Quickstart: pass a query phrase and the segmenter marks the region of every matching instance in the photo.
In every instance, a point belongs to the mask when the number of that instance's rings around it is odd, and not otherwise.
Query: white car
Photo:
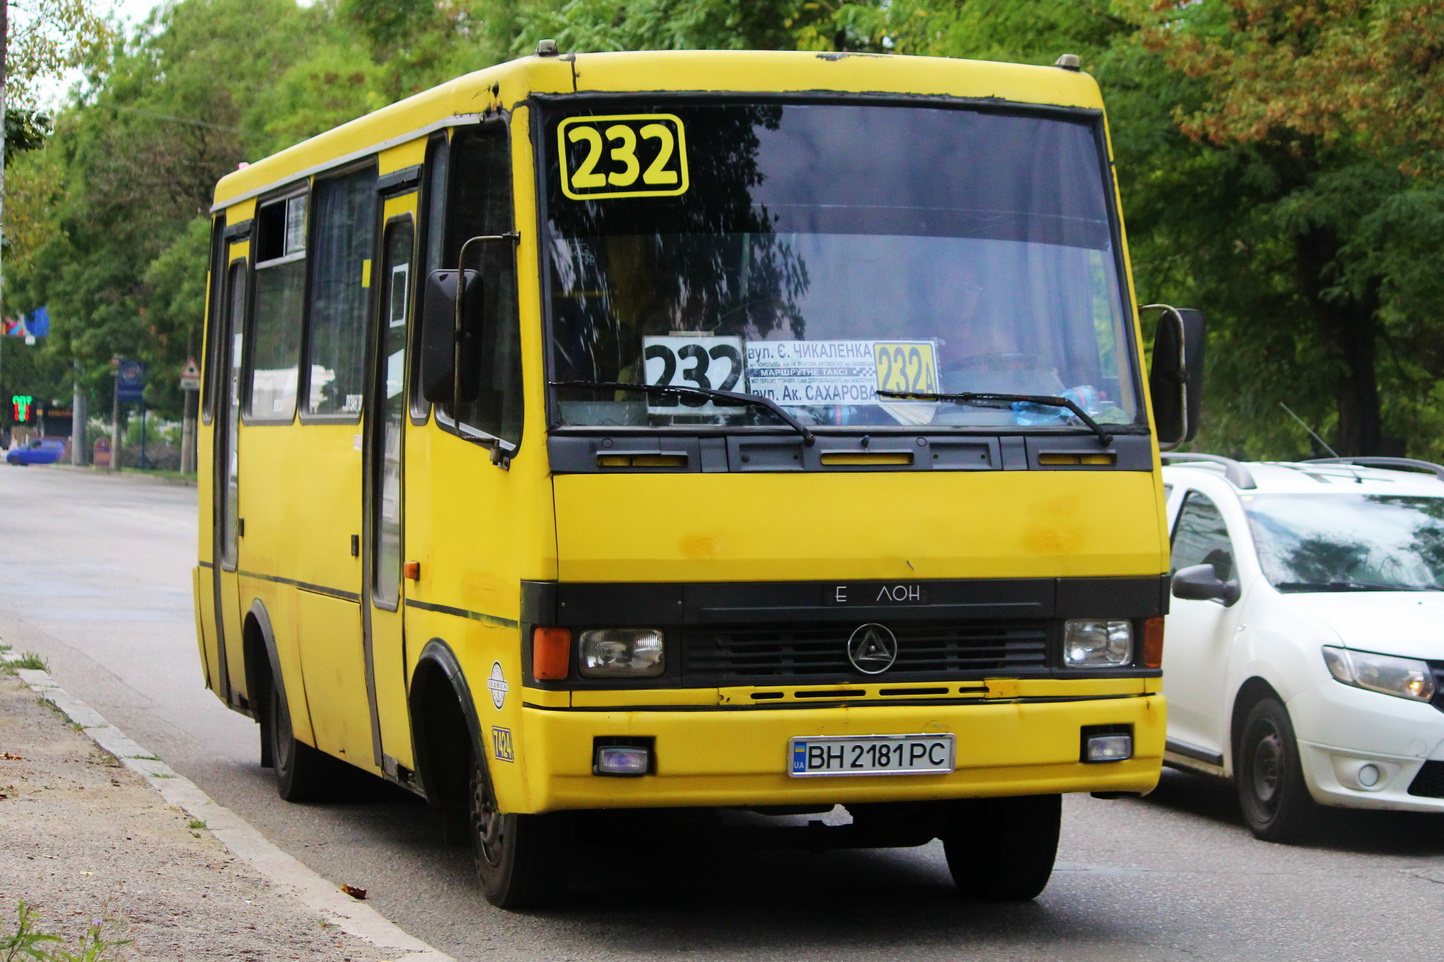
[[[1407,459],[1362,458],[1283,463],[1239,462],[1217,456],[1168,454],[1163,471],[1172,543],[1171,608],[1166,622],[1163,667],[1168,710],[1166,764],[1233,778],[1246,822],[1255,835],[1268,841],[1299,841],[1309,835],[1315,805],[1444,813],[1444,467]]]

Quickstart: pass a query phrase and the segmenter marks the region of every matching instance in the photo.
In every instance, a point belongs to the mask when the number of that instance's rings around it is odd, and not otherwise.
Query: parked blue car
[[[30,441],[25,446],[13,449],[6,454],[6,462],[13,465],[46,464],[54,463],[62,459],[65,451],[65,443],[62,439],[46,438],[38,438]]]

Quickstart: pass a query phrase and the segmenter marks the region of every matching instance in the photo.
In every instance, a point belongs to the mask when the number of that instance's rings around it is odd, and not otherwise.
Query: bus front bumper
[[[503,809],[534,812],[607,808],[796,806],[1081,792],[1146,793],[1158,782],[1165,738],[1165,702],[1159,693],[1121,697],[931,705],[869,705],[727,710],[585,710],[524,707],[520,737],[510,759],[489,758]],[[790,774],[793,737],[859,737],[885,735],[928,735],[951,732],[955,740],[955,769],[939,774],[834,775],[799,777]],[[598,745],[619,743],[649,746],[648,772],[631,778],[595,773]],[[1097,730],[1131,734],[1131,756],[1117,761],[1084,762],[1084,738]]]

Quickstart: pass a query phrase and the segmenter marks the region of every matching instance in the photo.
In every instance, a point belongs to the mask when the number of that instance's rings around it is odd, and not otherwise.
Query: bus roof
[[[427,136],[432,131],[520,104],[534,94],[633,92],[717,92],[803,94],[846,93],[1009,102],[1102,110],[1101,95],[1092,77],[1073,69],[928,57],[820,52],[692,51],[655,51],[526,57],[473,72],[346,123],[225,176],[216,186],[215,209],[221,209],[309,175]]]

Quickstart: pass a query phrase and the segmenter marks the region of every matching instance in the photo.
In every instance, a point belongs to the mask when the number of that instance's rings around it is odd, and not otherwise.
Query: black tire
[[[1061,795],[1044,795],[974,800],[958,803],[948,818],[950,825],[941,837],[952,878],[960,893],[969,899],[993,901],[1026,901],[1036,898],[1048,884],[1055,863],[1061,823]]]
[[[542,814],[501,813],[497,804],[484,760],[473,759],[470,792],[470,830],[478,880],[488,901],[499,908],[512,909],[535,908],[555,903],[565,891],[569,852],[572,842],[573,823],[570,813]]]
[[[1251,832],[1261,840],[1279,843],[1294,843],[1306,839],[1318,815],[1317,807],[1303,779],[1296,739],[1287,711],[1275,698],[1267,697],[1256,703],[1248,713],[1238,742],[1234,778],[1244,819]]]
[[[337,795],[348,774],[345,764],[321,751],[295,739],[288,708],[278,686],[270,685],[267,724],[263,726],[263,736],[269,734],[269,752],[263,751],[263,762],[268,754],[275,772],[278,795],[288,802],[313,802],[329,800]]]

